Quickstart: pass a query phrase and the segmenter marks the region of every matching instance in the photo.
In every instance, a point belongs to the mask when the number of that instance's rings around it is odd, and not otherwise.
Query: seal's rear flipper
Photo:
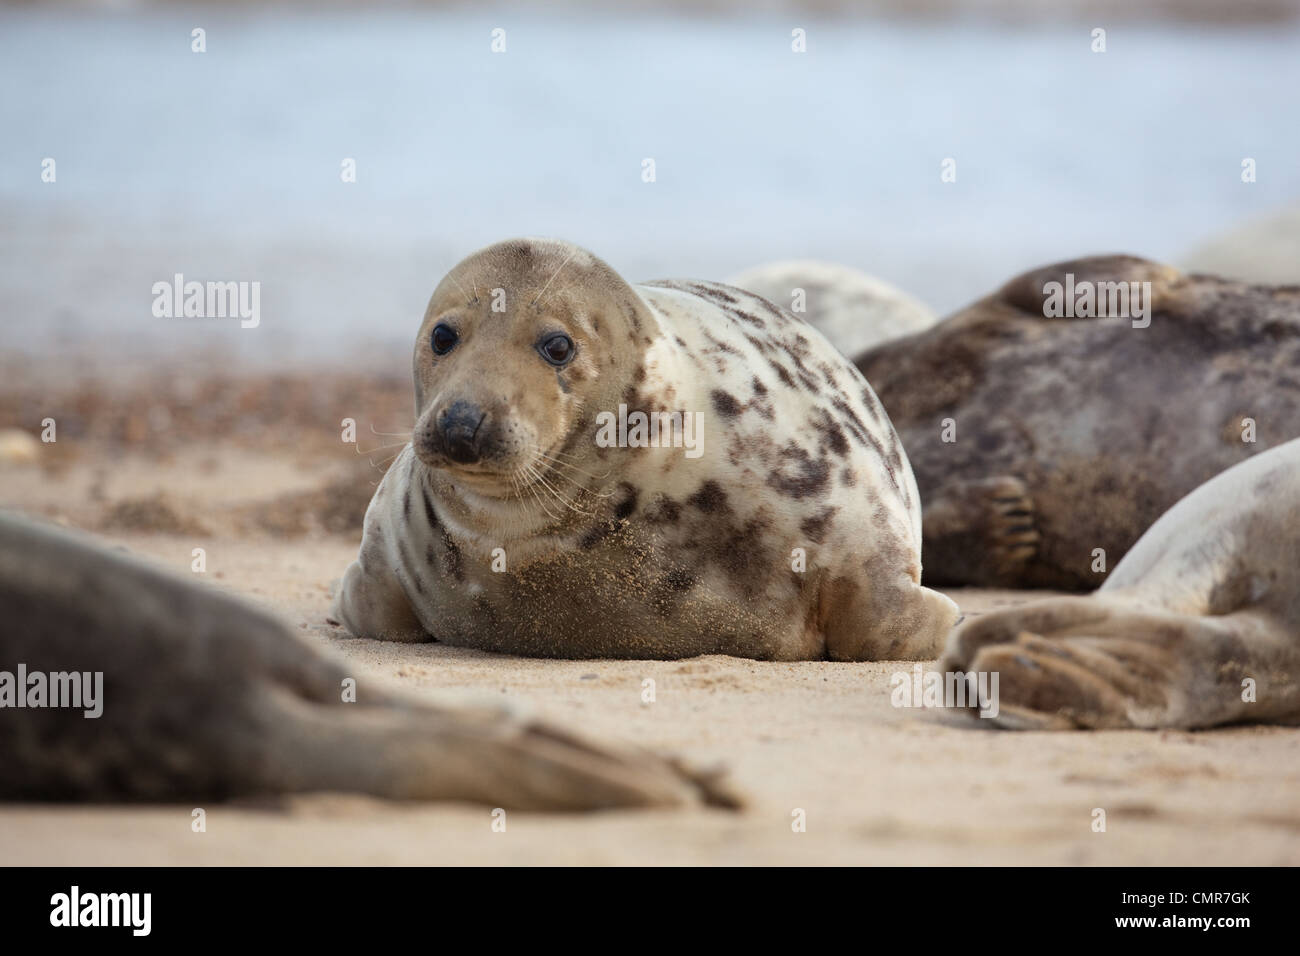
[[[268,764],[266,786],[277,792],[317,790],[366,793],[398,800],[452,800],[527,811],[572,811],[623,808],[679,807],[704,804],[734,809],[742,805],[719,770],[695,770],[678,761],[633,747],[599,743],[511,708],[412,704],[387,700],[375,706],[303,707],[300,700],[285,697],[266,703],[275,715],[267,723],[271,746],[280,758]]]
[[[820,625],[824,638],[826,655],[830,660],[851,661],[900,660],[931,660],[938,654],[960,614],[957,605],[945,595],[918,584],[906,577],[891,580],[880,574],[871,574],[869,569],[867,587],[847,578],[836,578],[824,585],[820,597]]]
[[[1038,553],[1039,534],[1035,526],[1033,501],[1024,482],[1012,475],[949,484],[924,505],[922,522],[923,536],[922,561],[926,583],[991,587],[1013,587],[1023,583],[1023,571]]]
[[[304,643],[286,624],[249,603],[114,552],[86,537],[0,513],[0,667],[19,662],[31,674],[65,675],[64,697],[76,689],[75,706],[39,706],[0,710],[0,800],[184,801],[339,790],[397,799],[458,800],[516,809],[565,810],[737,803],[717,772],[699,772],[637,748],[592,741],[560,727],[497,707],[449,706],[400,698]]]
[[[939,669],[949,672],[999,675],[991,723],[1004,729],[1201,728],[1236,722],[1295,723],[1300,717],[1300,649],[1285,628],[1258,611],[1243,611],[1219,617],[1181,615],[1142,607],[1129,601],[1094,596],[1086,598],[1054,598],[984,615],[958,628],[951,636]]]

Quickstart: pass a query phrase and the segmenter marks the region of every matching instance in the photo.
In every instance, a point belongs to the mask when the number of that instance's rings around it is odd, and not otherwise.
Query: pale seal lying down
[[[920,503],[905,453],[868,383],[815,329],[759,297],[721,284],[670,280],[631,286],[602,261],[566,242],[524,239],[499,243],[468,257],[437,286],[417,335],[413,355],[416,402],[414,439],[388,470],[367,511],[361,553],[346,573],[334,614],[354,635],[395,640],[427,640],[533,656],[667,658],[720,653],[764,659],[913,659],[936,655],[957,613],[952,601],[920,585]]]

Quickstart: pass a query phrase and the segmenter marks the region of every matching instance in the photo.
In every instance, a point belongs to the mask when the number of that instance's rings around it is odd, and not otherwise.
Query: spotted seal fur
[[[412,442],[392,464],[368,508],[359,556],[346,572],[334,616],[358,637],[429,640],[527,656],[669,658],[715,653],[766,659],[914,659],[935,655],[957,614],[952,601],[920,586],[920,503],[906,455],[870,385],[809,325],[754,294],[713,282],[659,281],[632,286],[600,259],[566,242],[527,239],[502,242],[474,254],[454,268],[433,293],[413,349],[417,417]],[[634,415],[656,416],[672,439],[647,448],[632,427]],[[702,444],[690,449],[689,421]]]

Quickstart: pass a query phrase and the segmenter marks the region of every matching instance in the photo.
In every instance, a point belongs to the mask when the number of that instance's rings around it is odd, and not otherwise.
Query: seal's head
[[[457,483],[485,496],[506,497],[522,482],[529,483],[557,460],[571,461],[593,437],[592,417],[599,409],[614,407],[636,365],[652,316],[635,291],[608,265],[576,246],[555,240],[519,239],[496,244],[467,257],[444,278],[433,294],[415,343],[413,359],[416,400],[415,453],[425,465],[454,475]]]

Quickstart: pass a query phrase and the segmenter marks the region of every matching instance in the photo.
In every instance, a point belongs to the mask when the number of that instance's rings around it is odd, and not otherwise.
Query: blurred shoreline
[[[81,352],[112,374],[190,355],[219,367],[405,366],[414,329],[440,276],[472,250],[512,235],[560,236],[592,250],[633,282],[669,277],[716,279],[773,259],[819,258],[855,267],[895,285],[944,316],[1036,265],[1094,253],[1130,253],[1179,265],[1188,251],[1300,200],[1299,25],[1231,30],[1181,24],[1110,29],[1107,53],[1091,53],[1089,27],[829,20],[823,7],[803,6],[810,53],[792,55],[789,20],[774,12],[715,19],[572,7],[510,14],[508,56],[489,50],[498,10],[439,5],[369,8],[129,6],[121,16],[101,6],[0,6],[0,77],[12,91],[0,108],[0,351],[49,364]],[[150,314],[151,285],[179,273],[199,281],[260,282],[263,320],[255,330],[224,320],[159,319]],[[206,55],[192,54],[189,35],[197,22],[209,32]],[[1258,160],[1258,181],[1240,181],[1242,156]],[[356,159],[357,182],[340,182],[340,160]],[[957,182],[940,182],[944,157],[957,159]],[[43,158],[58,160],[57,183],[42,181]],[[655,182],[641,180],[644,158],[658,162]]]

